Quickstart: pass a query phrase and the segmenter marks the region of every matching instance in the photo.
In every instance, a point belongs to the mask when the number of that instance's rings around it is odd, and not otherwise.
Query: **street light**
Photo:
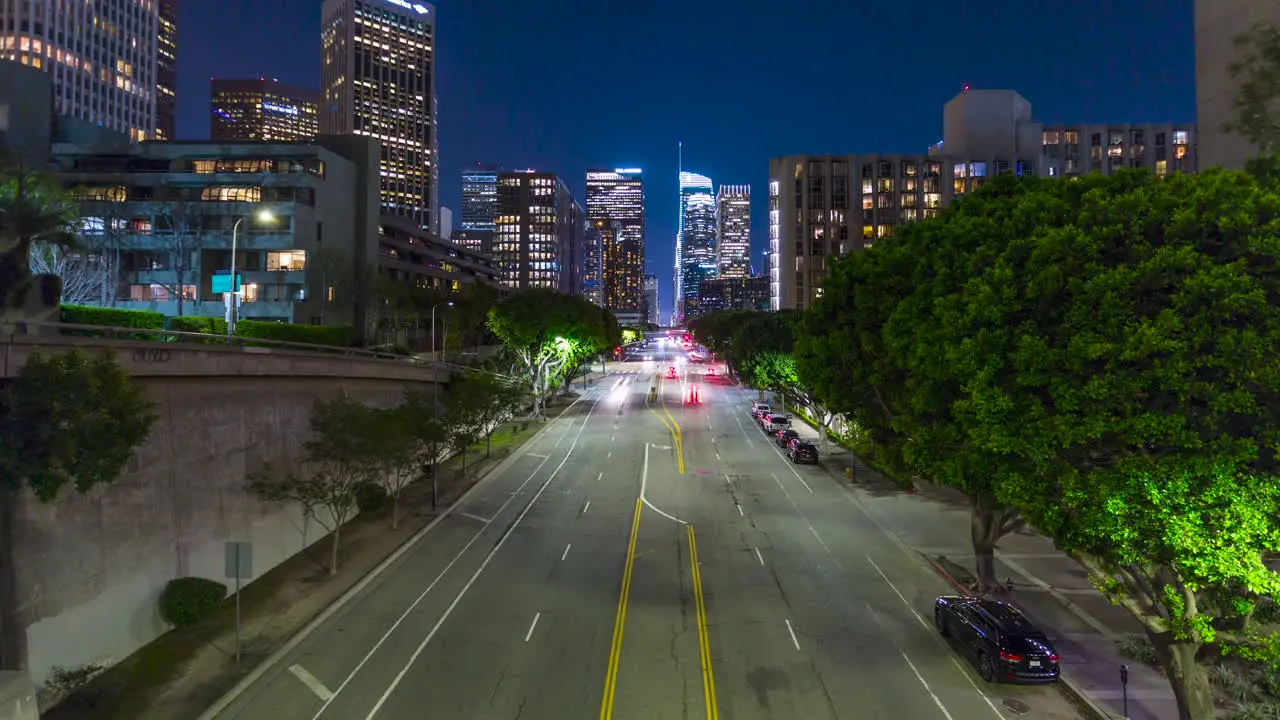
[[[233,225],[233,233],[230,266],[230,289],[227,318],[227,332],[228,342],[230,342],[238,315],[238,302],[240,290],[236,281],[236,257],[239,225],[251,216],[247,215],[237,219]],[[275,215],[268,209],[261,209],[253,215],[260,223],[269,224],[275,221]]]

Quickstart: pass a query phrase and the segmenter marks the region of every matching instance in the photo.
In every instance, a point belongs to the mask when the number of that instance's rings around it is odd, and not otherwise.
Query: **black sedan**
[[[776,432],[774,436],[774,440],[779,447],[786,448],[791,441],[799,437],[799,433],[797,431],[790,429],[784,429]]]
[[[1004,602],[978,597],[943,595],[936,600],[934,611],[935,626],[943,636],[953,639],[961,652],[973,662],[981,677],[988,682],[1055,682],[1060,676],[1059,657],[1044,633],[1017,608]]]
[[[786,453],[787,457],[795,464],[806,463],[818,464],[818,450],[811,442],[797,438],[790,441],[787,446]]]

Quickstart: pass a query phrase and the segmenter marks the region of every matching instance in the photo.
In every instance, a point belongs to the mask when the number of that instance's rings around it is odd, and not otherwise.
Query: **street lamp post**
[[[230,265],[230,288],[227,318],[227,336],[229,344],[233,335],[235,323],[237,319],[240,290],[236,281],[236,259],[238,235],[238,229],[241,223],[250,217],[246,215],[237,219],[233,225],[232,243]],[[274,216],[270,210],[262,209],[255,214],[257,219],[263,223],[269,223],[274,221]]]

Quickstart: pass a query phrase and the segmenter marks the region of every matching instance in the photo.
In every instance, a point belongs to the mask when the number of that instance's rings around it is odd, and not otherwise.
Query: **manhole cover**
[[[1029,713],[1030,707],[1024,702],[1014,699],[1004,699],[1002,702],[1002,706],[1007,710],[1018,715],[1025,715]]]

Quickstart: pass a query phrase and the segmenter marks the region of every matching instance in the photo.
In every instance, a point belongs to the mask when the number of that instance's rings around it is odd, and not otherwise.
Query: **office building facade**
[[[476,164],[464,169],[462,173],[462,190],[458,229],[455,233],[458,242],[487,252],[491,246],[497,213],[498,199],[497,179],[502,167],[495,164]]]
[[[652,325],[661,326],[660,315],[659,281],[657,274],[645,274],[645,296],[646,322]]]
[[[584,249],[585,270],[584,283],[588,291],[598,287],[598,297],[587,294],[588,299],[603,305],[616,312],[636,312],[643,301],[643,265],[645,253],[645,225],[643,172],[638,168],[620,168],[611,170],[600,169],[587,171],[587,217],[589,225],[599,232],[599,245],[595,233]],[[597,256],[600,260],[600,277],[593,276]],[[620,305],[609,305],[610,294]],[[611,241],[608,233],[615,228],[616,234]],[[630,260],[639,256],[639,265]],[[610,243],[618,247],[610,251]]]
[[[319,94],[315,91],[297,87],[266,78],[236,79],[213,78],[211,82],[211,140],[228,142],[257,141],[274,142],[308,142],[319,134],[318,117]]]
[[[1198,126],[1201,136],[1198,148],[1198,161],[1203,167],[1221,166],[1240,169],[1247,160],[1258,155],[1260,151],[1237,133],[1225,131],[1225,125],[1234,118],[1234,102],[1239,88],[1228,69],[1239,58],[1235,40],[1259,23],[1280,24],[1280,0],[1194,0],[1195,57],[1195,80]]]
[[[944,107],[944,139],[919,155],[803,155],[774,158],[770,163],[768,272],[771,309],[804,309],[820,295],[832,259],[891,237],[897,226],[936,215],[955,198],[979,189],[993,176],[1004,173],[1028,174],[1046,177],[1071,177],[1093,172],[1109,173],[1122,167],[1146,169],[1159,174],[1196,171],[1196,127],[1192,124],[1102,124],[1046,125],[1033,121],[1030,103],[1015,92],[1006,90],[964,91]]]
[[[676,254],[676,279],[677,325],[698,314],[699,283],[703,280],[715,277],[718,269],[716,251],[717,212],[712,180],[706,176],[690,172],[680,172],[680,213]]]
[[[161,80],[159,64],[162,4],[123,0],[98,0],[94,2],[12,2],[0,4],[0,57],[40,69],[52,75],[55,113],[97,124],[137,141],[154,137],[157,129],[157,93]],[[176,44],[176,22],[173,37]]]
[[[583,242],[583,261],[582,290],[583,298],[601,307],[606,307],[605,290],[605,277],[604,234],[602,227],[607,221],[601,220],[593,221],[587,220]]]
[[[498,210],[492,244],[492,255],[497,264],[502,285],[513,290],[543,288],[569,294],[579,294],[581,285],[581,249],[584,213],[565,182],[554,174],[527,170],[500,173],[498,177]]]
[[[176,138],[176,112],[178,40],[178,0],[158,0],[158,25],[156,75],[156,126],[152,137],[157,140],[171,140]]]
[[[375,138],[381,142],[380,194],[383,213],[407,218],[437,234],[439,230],[438,124],[435,61],[436,27],[434,5],[404,0],[325,0],[322,6],[322,49],[320,131],[324,134],[341,135],[352,134]]]
[[[749,185],[721,185],[717,195],[717,213],[716,248],[718,276],[728,278],[745,278],[751,274],[750,258],[751,246],[751,194]]]
[[[750,276],[746,277],[721,277],[701,281],[699,287],[699,308],[703,313],[733,311],[768,311],[770,307],[770,295],[769,278],[765,276]]]

